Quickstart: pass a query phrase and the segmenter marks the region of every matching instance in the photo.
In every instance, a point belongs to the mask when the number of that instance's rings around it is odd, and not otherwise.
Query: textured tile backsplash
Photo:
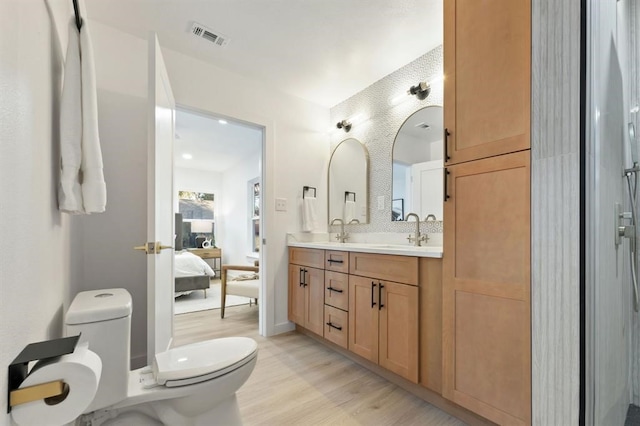
[[[365,145],[369,152],[369,223],[344,226],[350,232],[412,232],[415,228],[415,223],[391,222],[392,176],[392,150],[396,134],[406,119],[416,111],[426,106],[443,104],[443,83],[441,77],[443,73],[443,51],[441,45],[373,84],[350,98],[330,109],[331,122],[336,123],[344,119],[360,114],[367,119],[355,123],[349,133],[336,129],[331,136],[331,152],[343,139],[356,138]],[[421,81],[431,81],[438,78],[432,85],[430,96],[422,101],[413,96],[407,96],[408,100],[393,106],[390,101]],[[443,221],[430,221],[420,224],[421,231],[429,233],[442,233]],[[378,197],[384,197],[384,210],[378,210]],[[330,227],[333,232],[336,227]]]

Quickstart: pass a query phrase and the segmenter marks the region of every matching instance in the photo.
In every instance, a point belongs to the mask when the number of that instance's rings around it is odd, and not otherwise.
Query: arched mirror
[[[428,106],[417,111],[407,118],[396,135],[393,150],[393,191],[391,221],[403,221],[409,212],[417,213],[422,221],[429,219],[442,220],[443,216],[443,108],[439,106]]]
[[[342,219],[345,224],[354,223],[368,223],[368,169],[369,161],[367,149],[362,143],[353,138],[342,141],[333,152],[329,165],[328,178],[329,197],[328,204],[329,222],[335,219]]]

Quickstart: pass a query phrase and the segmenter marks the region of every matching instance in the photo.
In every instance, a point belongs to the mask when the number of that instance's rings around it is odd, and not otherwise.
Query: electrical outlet
[[[385,197],[383,196],[378,196],[377,201],[378,206],[378,210],[384,210],[385,206]]]
[[[278,211],[286,211],[287,209],[287,199],[283,198],[276,198],[276,205],[275,210]]]

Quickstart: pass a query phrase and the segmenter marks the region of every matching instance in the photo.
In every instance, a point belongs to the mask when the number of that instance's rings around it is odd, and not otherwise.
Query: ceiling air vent
[[[198,37],[206,40],[210,42],[219,47],[224,47],[228,44],[229,38],[226,36],[218,32],[214,32],[214,31],[198,23],[194,22],[191,31],[192,34]]]

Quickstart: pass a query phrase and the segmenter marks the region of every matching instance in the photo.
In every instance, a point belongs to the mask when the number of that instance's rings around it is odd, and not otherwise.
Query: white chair
[[[255,300],[258,304],[260,279],[244,280],[227,280],[229,270],[238,271],[245,271],[259,273],[259,268],[257,260],[255,266],[243,265],[221,265],[221,318],[224,318],[226,295],[233,295],[247,297]]]

